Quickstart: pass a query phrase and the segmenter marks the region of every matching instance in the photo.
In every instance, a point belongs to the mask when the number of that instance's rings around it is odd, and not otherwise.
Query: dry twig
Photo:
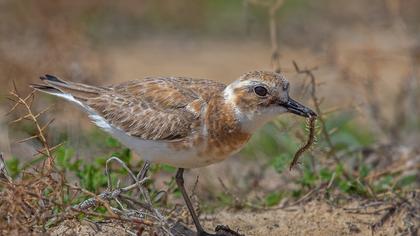
[[[3,157],[3,153],[0,153],[0,178],[4,178],[5,179],[9,182],[12,183],[12,179],[8,173],[5,162]]]
[[[9,111],[8,114],[9,114],[16,110],[20,106],[24,108],[26,114],[18,118],[10,123],[15,123],[19,122],[23,120],[28,120],[32,121],[37,130],[36,134],[28,138],[18,141],[19,142],[25,142],[32,139],[38,138],[43,146],[43,149],[37,152],[47,155],[46,164],[45,162],[47,169],[45,170],[50,171],[53,165],[54,158],[46,138],[45,132],[47,128],[53,121],[53,120],[48,121],[45,125],[41,125],[38,120],[39,117],[50,109],[50,106],[40,112],[34,114],[32,110],[32,105],[34,98],[34,90],[28,95],[24,98],[21,97],[16,88],[10,92],[11,97],[12,96],[11,100],[15,102],[15,103]]]
[[[279,9],[284,5],[285,0],[266,1],[258,0],[246,0],[246,5],[247,7],[248,3],[260,6],[262,6],[266,8],[269,21],[268,23],[270,35],[271,53],[271,65],[273,69],[273,71],[277,72],[281,72],[280,57],[280,52],[278,44],[278,27],[277,23],[276,14],[277,14]]]
[[[310,94],[317,114],[317,118],[321,124],[321,131],[327,144],[329,148],[329,150],[327,153],[327,157],[333,157],[333,158],[336,163],[336,164],[340,164],[340,161],[337,156],[335,152],[335,147],[330,136],[330,134],[328,130],[327,129],[325,120],[323,112],[322,112],[320,107],[321,103],[320,99],[317,97],[316,90],[317,85],[315,76],[313,72],[313,70],[317,69],[316,67],[311,69],[301,69],[295,61],[293,61],[293,64],[297,73],[299,74],[303,74],[309,77],[310,78],[311,88]],[[347,180],[351,179],[350,176],[344,168],[343,170],[343,175]]]
[[[97,196],[82,188],[69,184],[62,173],[55,168],[53,150],[60,145],[52,147],[48,144],[45,131],[52,121],[42,124],[37,120],[50,109],[44,109],[38,113],[32,112],[32,105],[34,98],[34,92],[25,97],[21,97],[16,88],[10,93],[15,104],[9,110],[8,114],[16,111],[19,107],[23,108],[24,114],[13,121],[14,124],[26,120],[31,121],[35,126],[37,133],[20,141],[22,142],[34,139],[38,139],[42,145],[41,149],[37,151],[47,157],[47,163],[44,162],[39,170],[34,166],[30,171],[22,173],[19,179],[12,181],[7,172],[3,158],[0,154],[0,174],[5,177],[0,180],[1,189],[0,194],[0,211],[5,218],[0,222],[0,234],[7,234],[12,231],[24,234],[31,232],[45,233],[49,227],[56,225],[66,219],[77,219],[81,212],[87,216],[99,217],[110,220],[128,222],[135,225],[141,225],[149,227],[150,231],[161,233],[167,235],[172,235],[171,227],[164,216],[157,209],[153,207],[150,201],[143,203],[125,194],[135,189],[143,190],[142,184],[149,179],[145,178],[140,180],[127,166],[124,162],[114,156],[107,161],[105,173],[108,178],[108,189]],[[117,161],[128,173],[135,183],[125,187],[113,189],[111,185],[109,165],[109,161]],[[74,206],[69,205],[73,198],[86,193],[90,198]],[[108,209],[108,214],[102,214],[89,210],[100,205]],[[72,197],[69,201],[64,199],[65,193]]]

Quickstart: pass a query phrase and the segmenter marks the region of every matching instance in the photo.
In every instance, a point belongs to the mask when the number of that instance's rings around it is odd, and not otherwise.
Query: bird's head
[[[289,97],[289,83],[282,74],[265,71],[255,71],[244,74],[226,87],[223,94],[225,102],[233,108],[236,117],[245,131],[253,132],[260,127],[280,114],[288,112],[305,117],[310,117],[317,116],[315,112]]]

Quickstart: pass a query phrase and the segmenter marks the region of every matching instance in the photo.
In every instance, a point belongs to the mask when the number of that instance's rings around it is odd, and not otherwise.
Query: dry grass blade
[[[21,143],[26,142],[30,140],[35,139],[39,137],[38,134],[32,136],[19,140],[15,141],[18,143]]]

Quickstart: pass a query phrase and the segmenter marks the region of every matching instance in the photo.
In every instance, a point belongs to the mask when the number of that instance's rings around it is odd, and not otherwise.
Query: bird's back
[[[226,86],[221,83],[209,80],[178,77],[152,77],[140,80],[135,80],[104,87],[98,87],[65,81],[53,76],[48,75],[41,78],[46,85],[32,85],[38,90],[66,98],[71,97],[78,103],[92,112],[91,116],[98,125],[102,127],[110,125],[123,131],[130,135],[146,140],[153,140],[170,141],[188,138],[191,134],[198,131],[202,121],[202,113],[212,95],[221,93]]]

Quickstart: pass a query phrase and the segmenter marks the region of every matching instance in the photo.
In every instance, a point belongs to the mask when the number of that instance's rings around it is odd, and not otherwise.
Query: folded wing
[[[200,126],[202,109],[205,109],[208,101],[211,97],[211,95],[224,89],[225,85],[220,83],[208,80],[197,80],[186,78],[149,78],[142,80],[137,80],[107,87],[98,87],[65,81],[53,76],[48,75],[41,78],[46,85],[32,85],[35,89],[58,96],[63,97],[82,106],[94,113],[91,117],[101,118],[101,122],[106,122],[114,127],[122,130],[128,134],[134,136],[147,140],[163,140],[168,141],[182,139],[190,136],[193,132],[197,132]]]

